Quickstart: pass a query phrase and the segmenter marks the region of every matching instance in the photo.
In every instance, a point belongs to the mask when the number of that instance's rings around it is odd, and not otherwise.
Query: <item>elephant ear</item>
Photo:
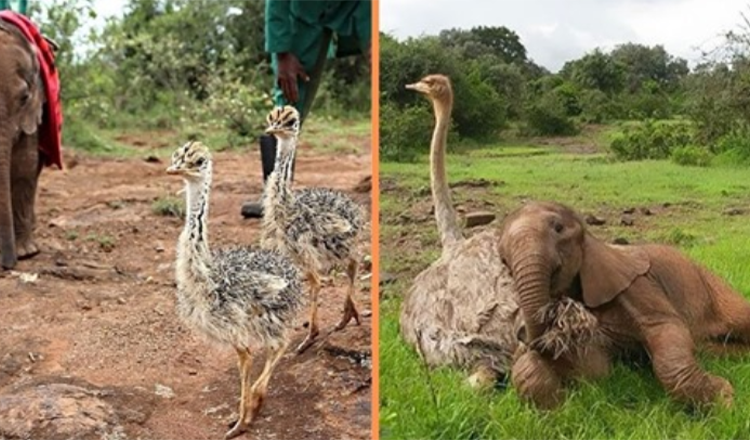
[[[30,135],[37,132],[39,126],[42,122],[44,98],[44,88],[41,81],[38,62],[34,53],[34,70],[33,75],[29,84],[29,98],[25,104],[21,107],[19,116],[20,118],[20,127],[25,134]]]
[[[646,274],[650,268],[650,262],[648,256],[642,251],[636,248],[624,248],[612,246],[602,242],[586,232],[583,247],[583,258],[580,272],[580,276],[583,299],[586,305],[593,308],[610,302],[619,294],[628,288],[635,280],[639,276]]]

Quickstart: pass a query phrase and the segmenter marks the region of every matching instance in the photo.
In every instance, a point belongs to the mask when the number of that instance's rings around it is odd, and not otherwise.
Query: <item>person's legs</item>
[[[294,104],[300,114],[301,124],[303,124],[315,98],[323,73],[327,57],[328,47],[330,43],[332,34],[330,30],[325,29],[316,43],[301,53],[305,53],[309,56],[297,55],[303,65],[309,77],[309,82],[298,81],[300,101]],[[264,134],[260,138],[260,150],[264,184],[274,168],[276,156],[276,139],[272,136]],[[246,218],[259,218],[263,216],[262,201],[246,202],[241,209],[242,216]],[[276,83],[273,92],[274,102],[281,106],[286,103],[281,90]],[[276,55],[272,54],[272,67],[276,76],[277,62]],[[317,47],[317,51],[313,50]]]

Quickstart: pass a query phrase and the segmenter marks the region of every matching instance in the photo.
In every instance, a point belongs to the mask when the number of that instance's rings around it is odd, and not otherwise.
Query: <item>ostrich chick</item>
[[[349,281],[342,319],[334,330],[342,330],[352,318],[360,325],[360,316],[352,299],[358,266],[356,246],[364,225],[364,214],[360,206],[343,193],[325,188],[308,188],[292,191],[291,186],[294,160],[300,127],[299,112],[292,106],[274,108],[267,117],[267,132],[277,138],[277,154],[274,171],[269,177],[265,190],[263,202],[264,212],[262,242],[263,246],[279,250],[293,259],[303,270],[310,285],[312,300],[308,335],[298,347],[296,352],[301,353],[312,345],[319,332],[317,321],[317,298],[320,288],[320,275],[339,265],[345,265]]]
[[[238,352],[241,389],[238,420],[224,437],[233,438],[243,433],[257,416],[264,400],[272,371],[289,345],[289,332],[303,299],[299,272],[289,259],[274,251],[245,248],[232,248],[211,252],[209,248],[207,226],[212,163],[208,149],[199,142],[189,142],[174,152],[167,173],[182,176],[186,183],[186,222],[178,241],[176,268],[177,294],[177,313],[184,323],[213,342],[231,346]],[[265,367],[255,382],[250,387],[250,373],[253,352],[257,348],[268,349]]]

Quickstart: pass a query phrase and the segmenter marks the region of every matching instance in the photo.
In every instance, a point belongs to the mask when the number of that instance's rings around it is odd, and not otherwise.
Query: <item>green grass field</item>
[[[618,364],[609,379],[570,386],[566,403],[555,412],[541,413],[520,402],[511,388],[476,393],[466,385],[464,373],[443,368],[427,373],[415,352],[400,340],[398,322],[400,299],[415,276],[439,255],[438,237],[430,210],[428,158],[413,164],[381,163],[381,271],[395,275],[396,281],[381,290],[380,355],[381,439],[733,439],[750,438],[750,356],[718,359],[707,355],[699,357],[704,368],[727,379],[735,386],[734,408],[697,412],[670,401],[649,369]],[[598,237],[609,240],[622,236],[632,243],[657,242],[674,244],[713,270],[750,298],[750,208],[750,179],[750,168],[696,168],[679,166],[667,161],[610,162],[604,154],[581,155],[565,153],[554,147],[496,145],[451,155],[448,162],[449,180],[458,186],[452,191],[456,205],[495,211],[500,219],[526,199],[553,200],[569,204],[583,214],[593,214],[607,219],[607,225],[590,228]],[[635,207],[634,226],[620,226],[621,211]],[[459,183],[486,179],[491,184],[479,188]],[[726,215],[725,210],[739,207],[740,215]],[[639,209],[648,207],[654,215],[646,216]]]

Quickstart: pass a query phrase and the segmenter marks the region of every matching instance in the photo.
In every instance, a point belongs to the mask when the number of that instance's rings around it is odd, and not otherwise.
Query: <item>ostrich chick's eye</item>
[[[196,163],[196,166],[201,167],[205,162],[205,158],[200,157],[195,163]]]

